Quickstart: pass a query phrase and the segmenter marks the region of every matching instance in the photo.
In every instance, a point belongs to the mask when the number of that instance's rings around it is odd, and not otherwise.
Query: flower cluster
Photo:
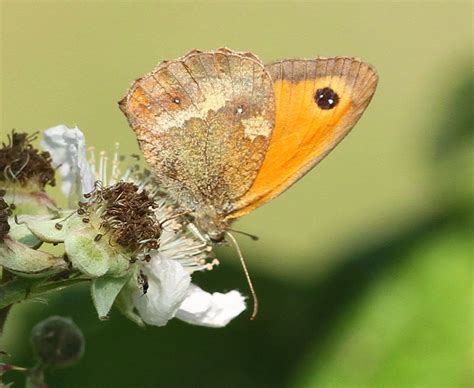
[[[117,147],[111,165],[103,152],[97,163],[92,149],[88,160],[84,134],[77,128],[68,128],[61,125],[46,130],[41,144],[45,151],[40,152],[31,145],[35,137],[13,132],[0,151],[0,265],[15,277],[37,278],[44,289],[54,289],[59,279],[62,285],[82,280],[91,282],[92,300],[101,319],[107,318],[113,305],[135,323],[162,326],[174,317],[192,324],[214,327],[225,326],[245,309],[245,299],[237,290],[226,293],[208,293],[191,283],[192,272],[212,269],[219,262],[213,257],[212,248],[199,231],[180,211],[179,206],[168,197],[154,177],[135,162],[122,172],[123,159],[119,156]],[[68,209],[59,208],[46,192],[46,186],[55,184],[56,171],[61,179],[61,188],[68,201]],[[42,248],[49,244],[63,244],[64,254],[57,256]]]

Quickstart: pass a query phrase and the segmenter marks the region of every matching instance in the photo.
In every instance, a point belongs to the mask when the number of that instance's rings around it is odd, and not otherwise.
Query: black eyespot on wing
[[[317,89],[314,98],[317,104],[321,109],[326,110],[332,109],[337,105],[339,101],[339,97],[337,93],[332,89],[327,87],[321,89]]]

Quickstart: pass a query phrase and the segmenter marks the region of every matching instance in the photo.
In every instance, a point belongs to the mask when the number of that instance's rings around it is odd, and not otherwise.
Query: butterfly
[[[356,123],[369,103],[375,91],[378,77],[373,67],[355,58],[345,57],[306,59],[286,59],[265,65],[257,56],[248,52],[238,52],[224,48],[210,52],[192,51],[177,60],[161,62],[154,70],[135,81],[119,104],[136,135],[145,159],[168,192],[193,218],[196,225],[211,242],[219,242],[224,239],[232,222],[281,194],[325,157],[348,133]]]

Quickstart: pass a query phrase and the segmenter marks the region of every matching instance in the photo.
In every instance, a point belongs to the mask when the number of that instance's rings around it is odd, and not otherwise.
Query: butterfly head
[[[204,206],[194,212],[194,221],[199,230],[201,230],[204,234],[204,235],[210,242],[215,244],[224,242],[225,238],[225,233],[228,228],[229,224],[222,215],[218,213],[214,207],[210,206]]]

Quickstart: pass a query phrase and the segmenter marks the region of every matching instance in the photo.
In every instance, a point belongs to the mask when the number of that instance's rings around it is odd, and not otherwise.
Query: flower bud
[[[31,339],[35,352],[42,363],[49,366],[67,366],[78,362],[83,355],[85,348],[85,340],[81,330],[71,319],[58,316],[53,316],[37,324],[33,329],[31,335]]]

